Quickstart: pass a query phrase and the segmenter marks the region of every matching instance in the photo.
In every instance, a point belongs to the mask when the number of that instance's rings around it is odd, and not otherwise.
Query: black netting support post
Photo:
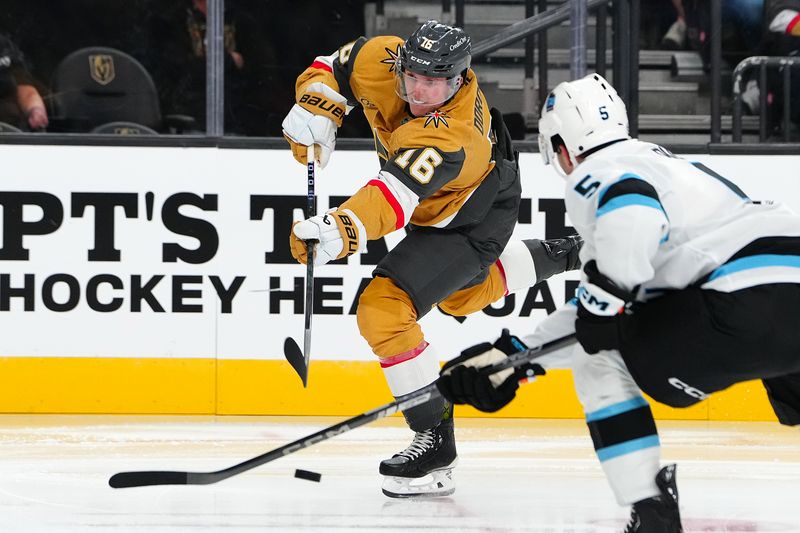
[[[465,0],[455,0],[455,26],[463,28],[465,23]]]
[[[570,50],[570,75],[573,80],[581,78],[586,75],[586,42],[587,16],[587,9],[586,0],[571,0],[570,5],[570,33],[571,37]]]
[[[767,118],[768,87],[767,68],[767,62],[762,62],[759,66],[759,76],[760,102],[759,106],[760,110],[759,125],[759,139],[762,143],[766,140],[767,134],[768,119]]]
[[[447,24],[451,24],[455,21],[452,16],[452,5],[451,0],[442,0],[442,22]]]
[[[639,111],[639,44],[640,22],[640,14],[641,0],[630,0],[630,41],[629,39],[630,53],[629,110],[629,132],[632,137],[638,137]]]
[[[534,72],[534,59],[535,37],[536,36],[532,35],[525,38],[524,45],[524,73],[525,79],[533,78]],[[529,18],[535,15],[535,0],[525,0],[525,18]]]
[[[732,129],[732,140],[734,143],[738,143],[742,142],[742,84],[744,66],[741,64],[736,67],[733,73],[733,94]]]
[[[595,71],[602,76],[606,78],[606,59],[607,21],[607,5],[604,4],[597,9],[595,15],[596,26],[595,59]]]
[[[224,133],[224,9],[224,0],[208,0],[207,9],[206,36],[206,135],[212,137],[222,137]]]
[[[535,46],[536,36],[530,35],[524,39],[524,71],[522,112],[525,117],[534,115],[537,111],[537,99],[535,90],[534,69],[534,62]],[[535,0],[525,0],[525,19],[529,18],[535,15]]]
[[[538,56],[538,88],[539,98],[537,104],[537,109],[541,109],[547,97],[549,91],[548,72],[548,53],[547,30],[541,32],[537,34]],[[538,0],[537,14],[544,13],[547,9],[547,0]]]
[[[619,95],[628,108],[629,120],[630,118],[630,92],[629,88],[630,82],[630,17],[629,0],[614,0],[614,78],[613,83]]]
[[[791,126],[790,122],[791,110],[791,72],[793,65],[791,64],[785,64],[783,68],[783,118],[782,122],[784,141],[789,143]]]
[[[721,23],[721,0],[711,0],[711,58],[710,56],[711,65],[711,143],[719,143],[721,140],[721,64],[722,60],[721,39],[722,26]]]

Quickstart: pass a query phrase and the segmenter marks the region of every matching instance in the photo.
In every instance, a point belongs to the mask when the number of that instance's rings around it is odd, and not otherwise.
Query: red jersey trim
[[[417,347],[411,350],[391,357],[385,358],[380,360],[380,366],[383,368],[388,368],[407,361],[416,357],[426,349],[429,343],[423,340]]]
[[[332,68],[328,65],[322,62],[318,61],[315,61],[311,64],[311,68],[315,68],[324,70],[328,72],[332,72]]]
[[[792,33],[793,30],[795,26],[799,23],[800,23],[800,14],[799,14],[793,18],[791,22],[787,25],[786,32],[787,35]]]
[[[379,188],[387,201],[390,205],[395,213],[396,217],[396,222],[395,229],[402,229],[405,225],[404,213],[402,207],[397,199],[389,190],[385,183],[377,179],[373,179],[368,182],[366,186],[375,186]]]
[[[504,296],[508,296],[509,293],[508,288],[506,273],[501,261],[498,259],[497,261],[496,259],[496,264],[501,275],[504,288]]]

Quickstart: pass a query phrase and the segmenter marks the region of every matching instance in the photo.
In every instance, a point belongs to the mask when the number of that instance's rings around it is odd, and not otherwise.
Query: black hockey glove
[[[598,271],[596,263],[593,259],[585,265],[583,270],[588,279],[578,287],[578,309],[575,324],[576,336],[578,341],[587,353],[594,354],[602,350],[619,349],[619,319],[621,315],[630,311],[630,307],[634,299],[634,294],[619,287],[615,283]]]
[[[523,240],[533,258],[536,275],[536,284],[563,272],[579,269],[581,265],[579,255],[581,249],[583,245],[583,240],[577,233],[563,238],[542,240],[536,239],[527,239]]]
[[[525,350],[527,346],[517,337],[510,334],[508,330],[504,329],[499,339],[493,344],[486,342],[467,348],[457,357],[445,364],[441,370],[437,385],[443,396],[450,401],[457,404],[468,404],[483,412],[496,412],[514,399],[520,379],[526,379],[545,374],[545,370],[539,365],[532,363],[520,367],[507,369],[492,375],[480,374],[481,369],[503,360],[509,355]]]

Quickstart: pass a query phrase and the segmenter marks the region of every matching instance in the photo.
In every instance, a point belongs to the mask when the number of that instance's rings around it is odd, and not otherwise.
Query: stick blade
[[[115,474],[109,479],[109,485],[113,488],[126,488],[157,485],[186,485],[188,476],[187,472],[166,471],[136,471],[132,472],[123,472]]]
[[[284,354],[286,359],[298,374],[302,381],[304,388],[307,387],[308,366],[303,352],[295,340],[290,337],[286,337],[284,344]]]

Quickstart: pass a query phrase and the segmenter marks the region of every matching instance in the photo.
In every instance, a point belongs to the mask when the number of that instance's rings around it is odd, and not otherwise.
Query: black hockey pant
[[[643,391],[658,401],[674,407],[686,407],[703,399],[709,394],[726,388],[736,383],[756,379],[763,379],[781,423],[800,424],[800,284],[782,283],[757,286],[728,293],[692,288],[671,292],[637,307],[631,315],[623,317],[620,324],[621,354],[632,376]]]

